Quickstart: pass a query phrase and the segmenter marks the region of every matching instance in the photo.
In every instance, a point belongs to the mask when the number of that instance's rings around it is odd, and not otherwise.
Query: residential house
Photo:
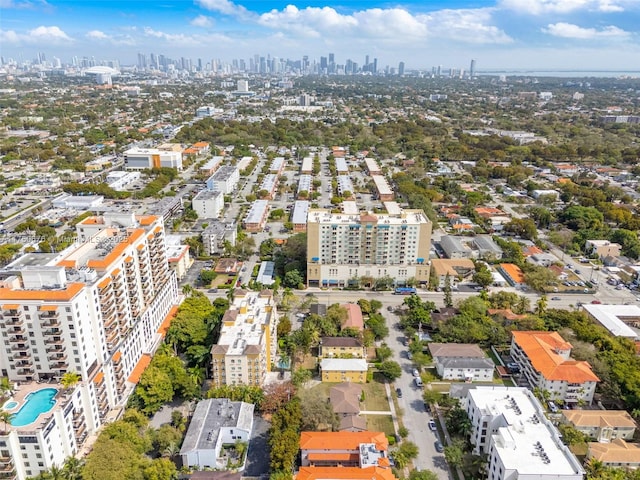
[[[592,410],[578,409],[576,410],[563,410],[561,421],[572,426],[577,430],[598,442],[607,443],[619,438],[627,440],[633,439],[636,427],[636,423],[629,413],[623,410]]]
[[[491,359],[487,358],[482,350],[478,345],[472,344],[440,343],[433,342],[428,344],[429,351],[434,360],[437,372],[442,379],[473,381],[492,381],[495,365]]]
[[[462,237],[456,236],[446,235],[441,237],[440,246],[445,254],[447,258],[452,259],[467,258],[471,258],[473,253],[471,249],[464,243],[462,241]]]
[[[588,444],[587,457],[587,461],[592,459],[601,462],[604,467],[612,467],[630,469],[636,470],[640,465],[640,444],[634,443],[628,443],[621,439],[616,439],[609,443],[605,443],[593,442]]]
[[[340,431],[358,432],[367,431],[367,425],[366,418],[358,415],[348,415],[341,418],[339,428]]]
[[[580,402],[591,404],[597,383],[599,379],[593,372],[588,362],[570,359],[570,354],[572,346],[567,342],[556,332],[534,331],[513,331],[510,353],[513,359],[519,366],[522,373],[532,387],[548,392],[551,400],[559,400],[569,404],[576,404]]]
[[[320,361],[320,366],[321,380],[324,382],[348,382],[365,383],[368,369],[368,365],[366,359],[351,359],[325,358]]]
[[[357,415],[360,413],[360,401],[362,394],[362,388],[360,385],[346,382],[331,388],[329,395],[329,400],[335,413],[341,417]]]
[[[358,330],[359,331],[364,331],[364,323],[363,318],[362,311],[359,305],[354,303],[348,303],[344,304],[341,304],[341,307],[346,308],[348,316],[341,326],[341,329],[349,328]]]
[[[498,270],[504,277],[510,285],[516,287],[523,286],[525,283],[524,273],[522,271],[518,266],[514,264],[503,263],[499,265]]]
[[[617,243],[613,243],[607,240],[587,240],[585,244],[585,253],[588,255],[597,255],[601,259],[608,257],[615,257],[620,256],[621,252],[621,245]]]
[[[452,286],[458,283],[458,280],[469,277],[475,272],[475,265],[471,259],[433,259],[431,262],[431,277],[434,281],[436,287],[444,288],[447,276],[449,276],[449,280]]]
[[[502,258],[503,254],[502,250],[494,241],[490,235],[478,235],[473,238],[473,244],[477,251],[477,256],[482,259],[489,260],[494,260]]]
[[[366,349],[359,338],[351,337],[322,337],[319,347],[319,358],[366,358]]]

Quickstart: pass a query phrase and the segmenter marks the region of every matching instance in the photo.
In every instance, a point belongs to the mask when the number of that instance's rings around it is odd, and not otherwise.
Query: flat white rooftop
[[[625,319],[630,322],[635,323],[640,322],[640,308],[636,305],[587,304],[582,307],[613,335],[633,339],[638,338],[638,333],[625,323]]]

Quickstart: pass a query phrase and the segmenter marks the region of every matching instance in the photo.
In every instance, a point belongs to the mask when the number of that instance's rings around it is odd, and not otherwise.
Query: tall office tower
[[[398,66],[398,74],[399,76],[403,76],[405,71],[405,63],[401,61]]]
[[[46,57],[45,53],[41,52],[39,52],[38,55],[38,63],[41,64],[45,63],[46,61]]]
[[[321,73],[323,73],[328,70],[328,62],[327,57],[320,56],[320,67]]]
[[[436,74],[437,76],[441,76],[442,68],[442,66],[440,65],[437,66]]]
[[[277,352],[277,331],[278,317],[275,302],[272,291],[250,292],[236,289],[233,303],[223,317],[221,333],[217,344],[212,347],[212,380],[214,386],[229,385],[253,385],[260,386],[264,383],[267,373],[271,371],[271,366]]]
[[[203,63],[201,58],[198,58],[197,61],[197,71],[203,71]]]
[[[475,59],[472,59],[470,64],[469,77],[472,78],[476,75],[475,74],[476,63]]]
[[[346,75],[350,75],[354,73],[353,66],[353,62],[351,59],[347,59],[346,61],[345,68],[345,73]]]
[[[240,59],[239,62],[239,70],[243,72],[246,71],[246,63],[244,59]]]
[[[260,58],[259,54],[255,54],[253,58],[254,60],[254,72],[257,73],[259,72],[260,62]]]
[[[332,74],[335,73],[336,66],[335,63],[335,57],[334,53],[329,53],[328,60],[328,72]]]
[[[363,66],[364,71],[365,70],[368,69],[369,65],[369,56],[368,53],[365,57],[365,62]]]
[[[377,68],[378,59],[376,58],[374,58],[372,69],[372,71],[373,73],[377,73],[378,69],[377,71],[378,67]]]
[[[307,276],[308,286],[347,286],[355,279],[366,278],[371,279],[390,277],[398,284],[402,285],[412,278],[421,283],[427,283],[429,279],[429,258],[432,225],[422,210],[403,210],[396,206],[392,213],[380,214],[365,213],[343,214],[335,214],[325,209],[309,209],[307,224]]]
[[[150,59],[150,67],[156,69],[160,68],[159,67],[158,60],[158,56],[154,53],[150,53],[149,57]]]
[[[301,68],[303,73],[309,73],[309,68],[310,66],[309,59],[308,55],[304,55],[302,60],[302,64]]]
[[[259,60],[259,71],[258,73],[262,74],[266,74],[267,72],[267,65],[266,58],[264,57],[260,57]]]
[[[66,458],[78,453],[88,436],[94,434],[102,424],[113,421],[124,407],[140,376],[162,339],[178,297],[176,277],[168,265],[162,217],[107,212],[102,217],[88,217],[76,226],[77,242],[61,253],[27,253],[0,271],[0,331],[3,341],[0,351],[1,374],[14,384],[14,407],[4,409],[15,415],[5,431],[0,433],[0,470],[13,472],[13,478],[23,480],[62,464]],[[79,375],[79,383],[65,388],[57,382],[69,371]]]
[[[137,64],[138,68],[143,69],[145,69],[147,66],[147,62],[146,55],[142,53],[138,53],[137,56],[138,59]]]
[[[166,68],[167,64],[167,60],[165,56],[163,54],[159,54],[161,55],[158,55],[158,66],[164,68]]]

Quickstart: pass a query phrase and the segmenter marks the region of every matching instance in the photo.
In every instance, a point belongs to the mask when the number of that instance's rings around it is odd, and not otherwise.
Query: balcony
[[[55,337],[45,337],[43,342],[47,345],[64,345],[64,341],[61,337],[57,336],[53,336]]]
[[[34,369],[32,368],[23,368],[17,370],[17,374],[20,376],[26,376],[31,375],[34,373]]]
[[[59,362],[66,361],[68,356],[63,353],[56,353],[51,355],[47,355],[47,357],[50,362],[54,362],[57,361]]]
[[[65,346],[60,344],[57,344],[50,346],[45,349],[46,353],[61,353],[65,351]]]
[[[24,368],[32,366],[33,364],[32,360],[28,357],[24,357],[23,359],[16,361],[15,366],[18,368]]]
[[[57,361],[53,363],[52,362],[51,367],[52,369],[61,370],[65,370],[69,367],[68,362],[64,361]]]
[[[59,328],[61,325],[60,321],[52,318],[50,321],[45,322],[41,323],[41,326],[44,328]]]
[[[40,319],[47,319],[56,318],[56,320],[59,316],[59,314],[57,310],[50,310],[46,311],[41,311],[39,314]]]
[[[28,352],[29,350],[29,346],[26,344],[22,343],[18,343],[16,344],[12,344],[11,347],[11,351],[16,352]]]
[[[22,343],[27,342],[27,337],[23,335],[16,335],[14,336],[10,336],[9,339],[10,342],[20,342]]]

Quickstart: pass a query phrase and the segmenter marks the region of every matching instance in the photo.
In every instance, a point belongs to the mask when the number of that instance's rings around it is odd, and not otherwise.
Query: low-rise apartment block
[[[178,170],[182,170],[182,148],[178,145],[177,147],[157,148],[141,148],[135,147],[124,152],[125,168],[133,170],[142,170],[156,168],[174,168]]]
[[[267,200],[255,200],[252,204],[243,222],[244,228],[250,232],[258,232],[263,230],[268,219],[269,205]]]
[[[213,191],[221,192],[223,195],[227,195],[231,193],[236,189],[240,179],[240,172],[237,166],[222,166],[210,177],[206,180],[207,189]]]
[[[480,386],[467,391],[463,404],[471,423],[470,441],[474,448],[474,453],[478,455],[486,454],[488,462],[487,475],[488,480],[514,480],[535,478],[539,480],[582,480],[584,471],[578,460],[562,442],[558,431],[546,417],[543,408],[531,391],[524,388]]]
[[[629,413],[623,410],[590,410],[579,409],[575,410],[563,410],[561,421],[572,426],[576,429],[590,438],[600,442],[609,442],[619,438],[627,440],[633,439],[636,428],[636,423]]]
[[[532,388],[538,388],[549,393],[551,400],[562,401],[569,404],[576,404],[580,401],[591,405],[598,379],[587,362],[573,360],[570,356],[572,346],[567,342],[556,332],[534,331],[513,331],[510,353]]]
[[[222,192],[218,191],[202,190],[192,199],[192,208],[198,215],[198,217],[206,219],[214,219],[219,218],[220,214],[224,207],[224,197]]]

